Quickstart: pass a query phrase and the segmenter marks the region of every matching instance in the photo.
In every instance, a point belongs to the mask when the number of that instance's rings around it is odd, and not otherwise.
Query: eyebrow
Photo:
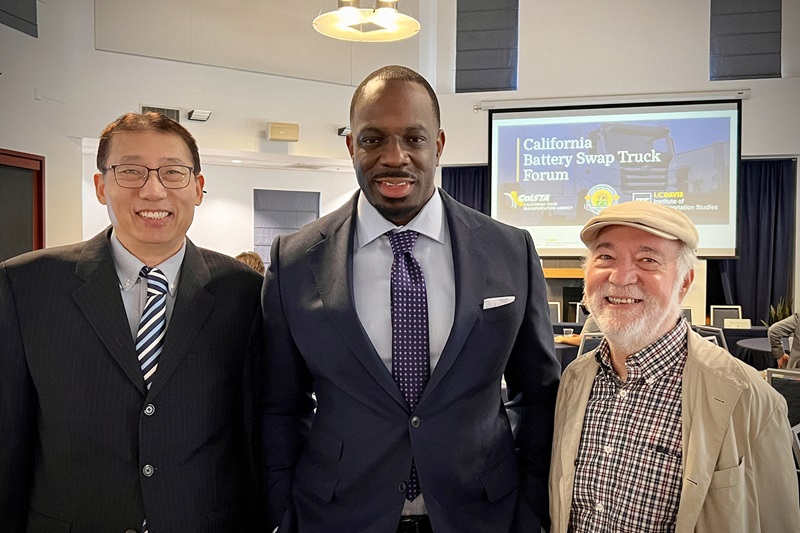
[[[647,253],[659,256],[660,257],[664,257],[666,256],[664,252],[654,248],[647,246],[641,246],[635,251],[638,253]],[[602,242],[594,247],[593,252],[594,253],[603,248],[611,250],[615,250],[617,248],[610,242]]]
[[[127,155],[119,158],[119,162],[138,163],[145,157],[138,155]],[[169,163],[191,166],[184,162],[184,160],[178,157],[167,157],[160,160],[162,163],[171,164]]]
[[[367,132],[375,132],[384,133],[386,130],[386,128],[382,128],[374,125],[366,124],[357,132],[360,134]],[[412,125],[414,126],[409,126],[403,129],[404,134],[413,133],[417,133],[421,132],[428,133],[428,129],[422,125]]]

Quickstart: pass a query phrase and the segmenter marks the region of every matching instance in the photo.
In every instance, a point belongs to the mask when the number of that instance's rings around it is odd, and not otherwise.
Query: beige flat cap
[[[687,215],[680,211],[670,207],[645,201],[630,201],[607,207],[598,215],[589,220],[582,230],[580,236],[582,241],[588,246],[592,243],[600,231],[607,226],[618,225],[630,226],[670,240],[679,240],[685,243],[694,251],[697,247],[699,237],[696,227]]]

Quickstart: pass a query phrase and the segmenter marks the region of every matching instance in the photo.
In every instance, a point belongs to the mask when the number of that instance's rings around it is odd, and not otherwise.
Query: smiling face
[[[345,141],[353,161],[359,185],[368,201],[388,220],[397,225],[404,225],[416,216],[435,191],[434,176],[445,141],[444,133],[438,126],[430,96],[424,87],[417,83],[408,81],[375,79],[367,84],[360,99],[354,106],[350,132]]]
[[[592,313],[612,347],[616,346],[628,355],[647,346],[665,334],[674,327],[681,313],[680,303],[691,285],[694,272],[690,269],[683,277],[679,270],[679,257],[682,245],[679,241],[666,239],[632,227],[615,225],[602,230],[594,242],[587,262],[585,280],[585,294]]]
[[[144,187],[135,189],[122,188],[115,182],[113,170],[102,173],[94,174],[96,195],[101,204],[106,205],[116,236],[126,249],[148,266],[157,265],[173,255],[181,248],[187,231],[192,223],[195,207],[202,202],[204,179],[200,174],[191,179],[187,187],[182,189],[167,189],[162,186],[155,172],[151,172]],[[195,163],[186,144],[179,135],[146,130],[117,132],[113,135],[105,166],[127,163],[138,164],[153,168],[171,164],[176,164],[194,167]]]

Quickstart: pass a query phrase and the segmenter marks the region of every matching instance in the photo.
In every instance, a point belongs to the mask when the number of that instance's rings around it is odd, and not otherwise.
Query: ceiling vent
[[[154,112],[161,114],[177,122],[180,122],[180,109],[169,108],[163,107],[159,107],[140,105],[141,113]]]

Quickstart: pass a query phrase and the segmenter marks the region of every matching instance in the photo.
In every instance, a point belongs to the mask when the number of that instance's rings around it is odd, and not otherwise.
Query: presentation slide
[[[587,221],[608,206],[627,201],[647,201],[667,205],[683,211],[694,221],[700,234],[699,254],[703,257],[732,257],[736,255],[736,191],[739,148],[740,101],[603,107],[544,108],[490,112],[491,214],[495,219],[530,231],[541,257],[572,257],[584,255],[585,249],[579,237],[580,230]]]

